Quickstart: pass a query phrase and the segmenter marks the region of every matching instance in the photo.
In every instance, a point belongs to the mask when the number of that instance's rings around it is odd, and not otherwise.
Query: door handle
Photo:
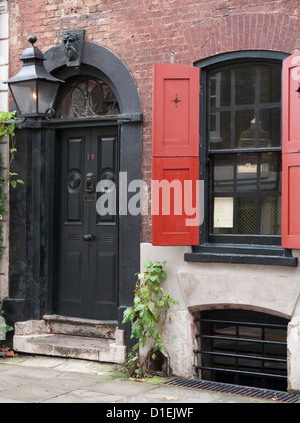
[[[85,234],[83,237],[84,241],[92,241],[94,239],[93,235],[89,234]]]
[[[88,192],[92,192],[94,191],[95,183],[95,178],[94,174],[89,172],[89,173],[86,174],[85,187],[85,191]]]

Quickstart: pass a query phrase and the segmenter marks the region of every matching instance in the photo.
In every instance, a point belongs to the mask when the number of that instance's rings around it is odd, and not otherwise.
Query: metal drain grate
[[[162,383],[163,385],[174,386],[191,389],[212,391],[222,393],[237,395],[260,399],[268,400],[272,400],[278,402],[291,403],[295,403],[299,402],[299,396],[291,394],[285,392],[269,390],[244,386],[221,383],[217,382],[205,381],[197,379],[191,379],[176,378],[169,380]]]

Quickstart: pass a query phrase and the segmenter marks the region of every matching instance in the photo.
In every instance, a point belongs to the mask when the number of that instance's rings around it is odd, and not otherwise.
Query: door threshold
[[[44,315],[43,320],[48,330],[47,332],[58,334],[81,336],[93,337],[98,338],[104,338],[115,339],[115,332],[118,326],[118,321],[111,321],[96,320],[83,318],[73,317],[58,315]]]
[[[117,320],[99,320],[84,318],[68,316],[67,316],[55,314],[51,315],[44,315],[43,318],[46,321],[57,321],[75,323],[79,323],[88,324],[86,323],[95,324],[103,324],[108,325],[117,326],[118,324]]]

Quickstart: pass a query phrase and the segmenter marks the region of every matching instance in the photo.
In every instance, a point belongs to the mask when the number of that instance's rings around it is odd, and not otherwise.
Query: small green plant
[[[12,331],[14,328],[11,326],[5,323],[5,331],[6,333]],[[0,316],[4,317],[6,313],[5,312],[2,308],[2,301],[0,301]],[[1,322],[0,324],[1,326]]]
[[[166,358],[167,354],[161,339],[161,332],[167,311],[172,303],[177,305],[179,303],[172,298],[169,294],[165,294],[161,285],[161,279],[165,279],[167,275],[164,269],[166,262],[154,262],[147,260],[144,264],[146,269],[144,273],[137,274],[138,278],[136,285],[134,300],[134,305],[125,309],[123,317],[123,323],[131,322],[132,328],[131,338],[135,338],[139,341],[133,346],[133,350],[137,350],[140,345],[145,346],[146,340],[151,338],[152,342],[151,352],[152,350],[152,358],[155,359],[156,354],[159,350]]]
[[[133,377],[140,378],[142,375],[142,369],[140,365],[138,353],[133,354],[132,352],[128,353],[124,362],[122,366],[121,367],[121,372],[122,376],[126,378]]]

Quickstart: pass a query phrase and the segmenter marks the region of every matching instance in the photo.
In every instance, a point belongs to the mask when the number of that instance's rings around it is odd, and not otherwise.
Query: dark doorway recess
[[[9,297],[5,298],[4,307],[12,323],[28,320],[41,320],[45,314],[57,314],[83,318],[118,321],[118,329],[124,329],[126,347],[132,344],[130,328],[122,324],[124,310],[132,304],[135,284],[134,276],[140,265],[140,239],[141,217],[119,212],[111,220],[96,213],[96,204],[100,193],[85,190],[88,173],[93,173],[95,187],[101,179],[115,180],[117,186],[119,173],[126,172],[128,184],[132,181],[141,179],[142,139],[142,113],[140,99],[134,79],[125,65],[115,54],[103,47],[89,42],[84,42],[80,66],[67,66],[63,43],[49,49],[45,54],[45,67],[52,74],[65,81],[58,96],[57,113],[50,121],[35,122],[27,121],[16,132],[16,143],[18,150],[11,170],[18,173],[25,183],[16,190],[12,190],[10,197],[10,254]],[[136,194],[129,192],[128,201]],[[69,214],[66,219],[66,209]]]
[[[229,310],[215,310],[203,311],[196,316],[195,321],[197,328],[197,343],[198,347],[195,351],[196,357],[196,370],[200,379],[204,380],[270,389],[283,391],[287,390],[287,328],[288,320],[267,314],[252,311],[227,309]]]

